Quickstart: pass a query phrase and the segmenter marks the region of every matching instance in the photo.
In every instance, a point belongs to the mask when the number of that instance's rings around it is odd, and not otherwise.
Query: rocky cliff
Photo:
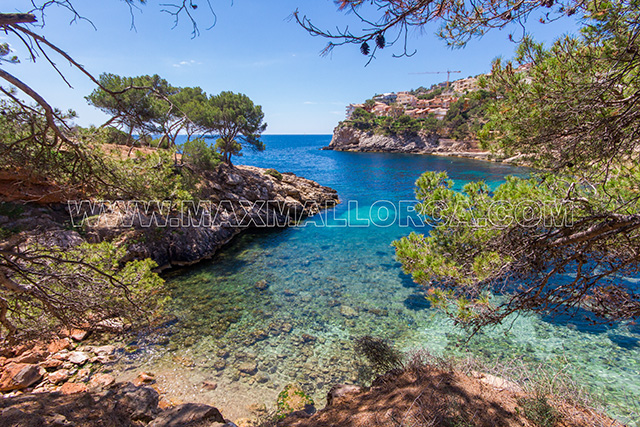
[[[95,243],[107,240],[126,247],[128,260],[150,258],[162,269],[193,264],[214,255],[218,249],[244,230],[258,227],[285,227],[329,207],[335,206],[339,201],[337,191],[291,173],[280,173],[255,167],[220,165],[216,170],[207,174],[201,182],[201,200],[197,203],[173,204],[161,201],[73,202],[67,206],[60,204],[44,206],[31,204],[21,207],[22,213],[16,218],[0,217],[0,228],[19,230],[31,240],[36,240],[43,244],[65,248],[87,241]]]
[[[336,128],[329,146],[324,148],[329,150],[363,152],[415,153],[420,154],[432,154],[480,158],[486,158],[488,154],[477,149],[477,145],[471,141],[457,141],[440,137],[433,134],[420,133],[411,135],[401,135],[387,136],[368,131],[363,131],[350,126],[343,125]]]

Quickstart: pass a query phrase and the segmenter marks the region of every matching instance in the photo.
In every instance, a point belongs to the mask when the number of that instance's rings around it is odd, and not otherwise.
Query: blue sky
[[[267,134],[329,134],[344,116],[345,106],[352,102],[361,102],[377,93],[406,90],[446,80],[446,75],[410,74],[423,71],[462,70],[456,77],[464,77],[490,71],[491,60],[499,56],[511,57],[517,45],[508,41],[508,31],[493,31],[480,40],[472,40],[465,49],[452,50],[433,35],[435,28],[410,34],[409,46],[418,50],[412,58],[393,58],[392,53],[401,53],[400,46],[385,49],[365,68],[366,59],[355,46],[337,47],[329,57],[319,56],[327,40],[311,36],[288,18],[297,8],[322,28],[349,25],[354,29],[361,27],[356,17],[339,12],[332,0],[234,0],[211,0],[217,16],[217,23],[210,31],[211,16],[205,12],[205,0],[199,0],[200,36],[192,39],[190,24],[184,19],[174,30],[172,17],[160,12],[159,2],[151,0],[134,13],[136,30],[131,30],[131,16],[125,3],[117,0],[75,0],[74,4],[81,14],[91,19],[97,30],[86,22],[70,23],[70,14],[58,8],[49,8],[45,27],[39,30],[50,41],[62,48],[95,75],[105,72],[127,75],[158,74],[176,86],[200,86],[208,93],[214,94],[224,90],[244,93],[263,108],[268,125]],[[76,122],[82,125],[100,124],[108,118],[85,102],[84,98],[94,87],[90,81],[72,68],[61,57],[55,60],[72,84],[74,89],[68,88],[42,57],[35,64],[27,61],[23,47],[9,39],[23,62],[4,67],[42,94],[54,106],[64,109],[72,108],[80,115]],[[560,35],[576,31],[575,22],[565,19],[549,25],[531,24],[530,28],[537,39],[549,43]],[[3,11],[28,11],[28,1],[12,0],[10,8],[4,6]]]

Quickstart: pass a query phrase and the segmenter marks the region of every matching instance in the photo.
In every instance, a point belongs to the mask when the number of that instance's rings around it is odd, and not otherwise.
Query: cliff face
[[[0,227],[22,230],[23,237],[49,246],[68,247],[87,241],[95,243],[107,240],[127,248],[127,260],[151,258],[158,264],[160,269],[193,264],[214,255],[218,249],[244,230],[259,227],[285,227],[298,220],[316,214],[323,209],[335,206],[339,201],[336,191],[310,180],[288,173],[269,175],[264,169],[246,166],[229,167],[222,164],[203,179],[201,188],[202,200],[198,205],[168,206],[160,202],[71,203],[67,206],[60,204],[46,206],[26,205],[23,214],[14,219],[0,216]],[[75,226],[69,229],[68,223],[70,218]]]
[[[285,227],[303,218],[316,214],[323,209],[334,206],[339,202],[337,191],[291,173],[281,173],[282,179],[266,174],[264,169],[247,166],[228,167],[222,164],[203,183],[203,200],[196,211],[160,215],[156,212],[146,213],[138,209],[123,211],[116,208],[99,215],[98,220],[88,225],[87,233],[90,241],[113,240],[127,242],[130,258],[148,258],[154,259],[161,269],[193,264],[214,255],[217,250],[242,231],[251,228]]]
[[[361,130],[348,126],[340,126],[335,129],[330,145],[324,149],[340,151],[373,152],[406,153],[446,155],[479,158],[486,158],[488,153],[480,151],[476,148],[474,143],[469,141],[458,141],[442,138],[437,135],[420,133],[410,136],[401,135],[387,136]]]
[[[331,144],[326,148],[338,151],[385,152],[424,153],[432,152],[438,145],[438,140],[437,136],[431,135],[420,134],[409,136],[386,136],[373,133],[346,126],[335,128]]]

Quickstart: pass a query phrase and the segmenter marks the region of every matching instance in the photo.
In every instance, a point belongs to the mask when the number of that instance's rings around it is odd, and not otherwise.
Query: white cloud
[[[193,60],[184,61],[180,61],[182,62],[172,64],[173,66],[174,67],[179,68],[184,66],[188,66],[199,65],[202,63],[197,61],[192,59]]]
[[[305,101],[304,104],[307,105],[317,105],[317,102],[309,101]]]

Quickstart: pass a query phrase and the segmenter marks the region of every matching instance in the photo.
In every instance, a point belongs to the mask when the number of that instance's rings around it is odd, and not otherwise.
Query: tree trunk
[[[32,14],[20,13],[0,13],[0,26],[5,26],[15,24],[29,23],[33,23],[37,21],[36,17]]]

